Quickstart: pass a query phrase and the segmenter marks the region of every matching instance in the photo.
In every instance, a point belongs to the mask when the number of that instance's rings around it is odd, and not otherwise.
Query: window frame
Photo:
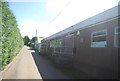
[[[57,39],[59,40],[56,40],[55,44],[55,48],[62,47],[63,41],[62,39]],[[61,41],[61,46],[59,46],[59,44]]]
[[[114,46],[115,48],[120,48],[119,44],[117,43],[117,41],[120,41],[118,40],[118,37],[120,33],[119,31],[117,31],[117,29],[120,29],[120,26],[118,26],[114,28]],[[117,36],[116,35],[117,35]],[[117,38],[116,38],[117,37]],[[116,41],[117,40],[117,41]]]
[[[55,40],[51,40],[50,43],[50,48],[54,48],[55,46]]]
[[[91,48],[106,48],[107,46],[107,32],[108,34],[107,29],[104,29],[100,30],[91,32]],[[106,36],[106,45],[104,46],[97,46],[93,45],[94,41],[93,43],[93,38],[98,37],[103,37],[101,36]],[[103,35],[98,35],[94,36],[95,33],[102,32],[100,31],[104,31],[106,33]],[[101,42],[102,42],[102,41],[101,40]]]

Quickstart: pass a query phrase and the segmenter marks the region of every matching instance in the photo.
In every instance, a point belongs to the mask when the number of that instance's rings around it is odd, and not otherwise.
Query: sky
[[[51,36],[51,35],[56,33],[69,27],[86,19],[96,15],[100,13],[117,5],[119,1],[120,0],[7,0],[9,3],[9,7],[12,11],[16,17],[18,23],[18,27],[20,30],[21,35],[24,37],[25,35],[29,36],[29,38],[36,36],[36,29],[37,31],[37,36],[39,37],[43,37],[45,38]]]

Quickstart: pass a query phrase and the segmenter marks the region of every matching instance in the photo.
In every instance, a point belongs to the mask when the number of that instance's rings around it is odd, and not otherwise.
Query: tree
[[[24,45],[30,46],[29,45],[30,40],[28,36],[25,36],[24,39]]]
[[[34,42],[34,44],[37,39],[37,37],[33,37],[32,40]]]
[[[37,37],[33,37],[31,40],[31,47],[33,47],[34,49],[35,45],[36,40],[37,42]]]

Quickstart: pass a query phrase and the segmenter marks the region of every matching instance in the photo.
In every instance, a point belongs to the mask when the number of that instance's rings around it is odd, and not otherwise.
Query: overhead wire
[[[49,25],[57,19],[57,18],[64,10],[71,2],[73,0],[70,0],[59,13],[47,24]]]

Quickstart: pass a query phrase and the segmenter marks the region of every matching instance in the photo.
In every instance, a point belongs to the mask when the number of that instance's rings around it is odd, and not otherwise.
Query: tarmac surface
[[[35,52],[35,51],[30,49],[29,47],[25,46],[21,49],[21,50],[19,54],[15,57],[11,63],[9,64],[8,65],[2,72],[2,79],[70,79],[70,77],[66,75],[56,68],[50,64],[48,60],[47,60],[42,56],[36,53]]]

